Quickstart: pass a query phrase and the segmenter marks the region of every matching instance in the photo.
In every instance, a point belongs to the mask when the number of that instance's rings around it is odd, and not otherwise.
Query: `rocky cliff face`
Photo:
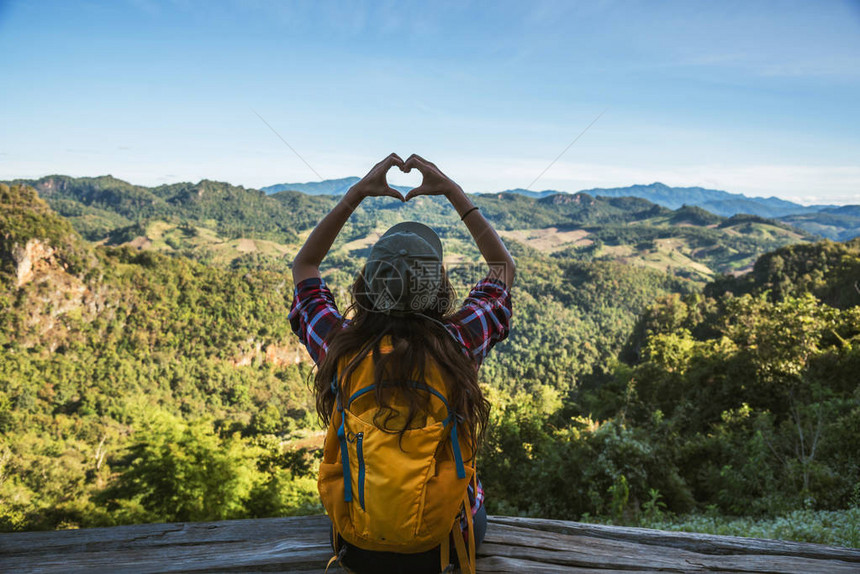
[[[297,364],[308,358],[308,355],[300,345],[294,344],[287,346],[269,345],[266,349],[266,361],[277,366],[284,366],[290,364]]]
[[[96,262],[91,250],[63,219],[57,216],[28,186],[0,186],[0,287],[14,298],[19,323],[15,326],[18,333],[17,342],[25,347],[44,342],[51,351],[61,344],[68,331],[68,320],[90,320],[105,308],[103,291],[95,283],[89,284],[84,280],[85,270]]]
[[[31,282],[35,276],[42,273],[49,268],[58,265],[54,259],[54,249],[39,239],[30,239],[23,247],[19,245],[14,245],[11,251],[12,258],[16,267],[16,287],[21,287],[25,284]]]
[[[42,192],[57,192],[66,191],[69,187],[69,180],[62,178],[47,177],[40,181],[37,185],[37,189]]]
[[[42,240],[32,238],[23,246],[15,246],[12,250],[12,258],[16,266],[14,288],[18,291],[17,306],[22,311],[23,329],[19,330],[19,344],[28,347],[35,344],[43,344],[52,351],[62,344],[68,333],[70,324],[80,321],[90,321],[106,308],[104,290],[97,285],[89,285],[79,277],[68,272],[65,265],[56,257],[56,249]]]
[[[264,347],[264,343],[253,339],[250,339],[244,342],[248,349],[239,354],[230,361],[233,366],[240,367],[252,365],[256,359],[257,360],[279,367],[285,366],[291,364],[298,364],[309,359],[309,357],[302,346],[296,342],[292,342],[283,345],[269,344]]]

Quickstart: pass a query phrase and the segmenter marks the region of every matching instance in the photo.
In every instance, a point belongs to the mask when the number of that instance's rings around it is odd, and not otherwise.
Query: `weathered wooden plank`
[[[33,532],[0,536],[0,572],[119,572],[133,574],[155,572],[210,572],[217,571],[248,572],[252,571],[319,572],[319,565],[327,562],[331,555],[328,540],[328,521],[326,517],[304,517],[179,524],[154,524],[54,532]]]
[[[244,552],[211,553],[196,551],[174,552],[154,556],[150,554],[125,553],[88,554],[37,560],[21,558],[0,561],[3,572],[62,573],[102,572],[110,573],[138,574],[164,572],[179,573],[224,571],[229,572],[320,572],[331,556],[330,552],[305,554],[300,557],[284,557],[274,556],[269,552],[254,554],[254,548],[246,547]]]
[[[601,533],[603,538],[562,533],[558,531],[589,532],[590,528],[575,528],[577,523],[554,521],[554,528],[542,530],[531,528],[531,524],[546,526],[542,520],[518,519],[519,526],[510,526],[510,520],[493,517],[486,542],[499,543],[500,547],[482,548],[480,553],[527,558],[535,561],[601,569],[648,568],[652,571],[685,572],[724,571],[745,572],[773,572],[803,574],[811,572],[860,572],[860,551],[835,548],[813,544],[788,543],[791,554],[787,556],[778,554],[778,550],[786,548],[784,541],[775,541],[734,538],[721,544],[721,537],[693,534],[692,537],[706,536],[708,544],[703,544],[701,540],[686,546],[711,549],[718,545],[718,553],[695,552],[675,545],[669,546],[658,543],[662,534],[677,534],[643,529],[620,529],[619,540],[613,540],[614,527],[604,527]],[[748,541],[764,552],[757,554],[750,553],[726,554],[726,547],[735,545],[738,541]],[[645,531],[646,536],[632,537],[630,530]],[[677,537],[671,537],[673,542],[678,542]]]
[[[851,549],[809,543],[680,532],[674,532],[640,528],[612,526],[546,519],[495,516],[490,518],[490,524],[501,524],[563,534],[581,535],[586,537],[634,541],[638,543],[685,549],[705,554],[767,554],[841,560],[849,562],[860,562],[860,551]]]
[[[690,569],[686,560],[700,555],[677,549],[657,549],[653,546],[545,532],[537,530],[510,527],[506,525],[493,525],[480,551],[480,555],[490,555],[529,559],[534,561],[568,566],[598,569],[614,569],[627,570],[645,567],[655,570],[673,571],[677,572]]]
[[[20,533],[0,535],[0,572],[68,573],[233,572],[322,572],[331,552],[328,543],[328,518],[321,516],[180,524],[154,524],[69,531]],[[657,572],[777,572],[794,574],[860,572],[860,551],[816,545],[614,527],[547,520],[492,517],[485,542],[479,550],[478,573],[547,572],[596,572],[614,573]]]
[[[725,555],[711,556],[672,549],[677,553],[665,552],[661,548],[652,546],[649,552],[643,552],[632,549],[614,554],[606,554],[585,543],[567,546],[565,540],[559,540],[552,549],[539,544],[534,546],[528,545],[525,539],[519,545],[490,543],[481,549],[481,556],[516,558],[538,563],[551,564],[567,568],[573,567],[591,571],[604,572],[608,570],[660,572],[694,573],[719,571],[753,573],[808,574],[815,572],[838,574],[852,574],[860,571],[856,564],[832,560],[817,560],[808,558],[746,555],[740,556]]]
[[[583,568],[536,562],[529,560],[498,556],[488,556],[479,559],[477,571],[481,574],[513,574],[542,573],[569,574],[583,574],[596,572],[593,568]],[[652,574],[654,570],[607,570],[601,569],[599,574]]]
[[[84,551],[90,548],[104,550],[117,546],[122,548],[160,546],[192,543],[202,541],[213,543],[241,540],[268,539],[286,537],[297,540],[307,539],[316,540],[321,532],[327,533],[330,526],[327,516],[298,517],[237,520],[214,522],[188,523],[164,523],[75,530],[30,532],[0,535],[0,555],[15,551],[17,546],[36,547],[48,553],[76,551]]]
[[[303,548],[298,553],[293,545],[286,546],[245,543],[239,548],[219,546],[206,548],[196,547],[174,547],[161,551],[131,551],[89,552],[63,556],[20,556],[0,560],[0,569],[4,572],[70,573],[85,572],[112,572],[134,574],[161,572],[208,572],[220,570],[234,572],[267,571],[291,572],[298,571],[320,571],[320,565],[325,565],[331,555],[330,549],[321,545],[317,548]]]

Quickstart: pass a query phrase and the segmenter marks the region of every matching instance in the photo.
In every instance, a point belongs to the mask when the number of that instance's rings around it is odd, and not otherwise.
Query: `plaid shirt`
[[[512,311],[510,293],[502,281],[494,279],[484,278],[473,287],[462,306],[445,324],[446,328],[461,345],[464,353],[472,358],[478,368],[493,346],[508,336]],[[328,349],[328,342],[334,330],[338,329],[342,321],[345,328],[351,322],[342,318],[332,294],[322,278],[308,278],[296,285],[289,317],[293,331],[306,347],[311,357],[317,365],[321,363]]]
[[[501,280],[485,278],[474,286],[461,307],[451,318],[444,322],[446,328],[461,345],[463,352],[474,361],[477,369],[494,345],[508,336],[512,312],[510,292]],[[308,278],[298,283],[294,290],[294,297],[288,317],[294,332],[305,346],[317,366],[322,362],[328,349],[328,342],[334,331],[349,325],[350,321],[342,317],[336,305],[333,295],[322,278]],[[483,504],[484,494],[481,482],[477,480],[477,495],[469,488],[469,498],[472,505],[472,515],[476,514]]]

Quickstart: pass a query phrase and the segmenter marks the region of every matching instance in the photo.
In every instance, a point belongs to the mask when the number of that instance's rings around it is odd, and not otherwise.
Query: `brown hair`
[[[469,431],[472,452],[476,452],[488,421],[490,406],[478,385],[476,364],[464,353],[461,345],[437,321],[449,320],[455,306],[455,293],[443,266],[440,287],[430,308],[419,314],[387,314],[373,311],[362,267],[351,288],[352,302],[343,315],[351,319],[343,329],[334,329],[326,354],[317,371],[314,382],[317,414],[327,426],[330,422],[337,397],[330,387],[335,373],[340,381],[346,380],[362,359],[372,352],[376,399],[379,409],[374,421],[380,428],[386,429],[386,423],[398,414],[388,405],[392,389],[408,399],[409,409],[402,429],[394,429],[402,434],[418,416],[429,411],[430,398],[427,393],[414,391],[407,381],[423,382],[428,358],[437,365],[446,383],[446,397],[450,407]],[[393,351],[385,354],[380,353],[380,343],[386,335],[391,337]],[[339,358],[353,356],[342,372],[337,373]]]

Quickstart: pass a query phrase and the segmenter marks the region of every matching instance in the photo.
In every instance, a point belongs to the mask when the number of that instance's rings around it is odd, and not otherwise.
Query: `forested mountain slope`
[[[660,527],[672,525],[665,512],[708,511],[713,516],[774,516],[800,509],[849,509],[856,522],[860,508],[860,455],[855,446],[860,440],[860,288],[860,239],[846,244],[826,243],[787,247],[759,258],[755,272],[744,278],[722,280],[705,286],[705,294],[671,295],[656,301],[640,318],[615,369],[585,377],[560,408],[546,408],[544,400],[524,399],[496,412],[496,427],[482,467],[501,480],[495,494],[516,512],[544,516],[609,515],[623,521],[639,516]],[[522,484],[535,485],[524,492]]]
[[[193,519],[247,515],[249,508],[266,508],[265,513],[297,512],[306,504],[315,505],[311,482],[291,475],[291,464],[307,470],[301,458],[285,459],[275,436],[309,425],[310,400],[303,381],[308,373],[286,319],[291,283],[287,276],[262,271],[251,274],[208,267],[192,261],[124,248],[91,248],[28,187],[0,185],[0,347],[0,528],[7,529],[107,524],[168,518]],[[184,489],[178,499],[162,499],[159,491],[172,485]],[[175,454],[175,444],[189,446],[190,452]],[[205,475],[194,469],[209,464]]]
[[[860,236],[860,205],[847,205],[841,207],[827,208],[815,213],[796,214],[779,218],[784,222],[812,233],[834,240],[846,240]]]
[[[309,456],[287,447],[307,439],[309,447],[318,443],[306,381],[310,367],[286,320],[292,289],[289,273],[245,265],[235,270],[134,248],[89,245],[29,187],[0,185],[2,256],[0,275],[0,424],[4,433],[0,453],[4,478],[0,483],[0,521],[6,529],[270,515],[317,509]],[[693,282],[609,261],[588,262],[547,255],[514,243],[522,278],[515,291],[517,328],[484,365],[481,379],[506,397],[518,391],[557,397],[576,386],[578,378],[611,361],[643,307],[664,293],[695,291]],[[347,303],[345,290],[361,260],[346,249],[330,260],[326,275],[342,306]],[[483,265],[450,265],[461,298],[484,271]],[[205,462],[223,470],[182,480],[177,475]],[[158,491],[178,489],[177,503],[162,501]],[[432,215],[439,207],[427,201],[420,207]],[[150,205],[163,209],[165,204],[149,196]]]
[[[843,243],[826,241],[815,244],[801,244],[784,247],[764,255],[757,260],[751,273],[736,277],[725,277],[706,287],[705,292],[710,295],[718,295],[727,292],[737,295],[749,294],[756,295],[767,294],[771,301],[780,301],[790,296],[801,296],[808,292],[828,305],[843,309],[860,304],[860,237]]]
[[[495,408],[480,463],[491,511],[568,518],[606,516],[621,520],[708,508],[722,512],[766,515],[802,507],[836,509],[850,506],[857,477],[856,429],[860,427],[857,385],[860,309],[850,291],[858,266],[858,242],[791,245],[763,256],[747,277],[720,277],[701,292],[702,280],[628,264],[611,250],[646,228],[654,244],[694,237],[693,230],[749,241],[751,253],[793,231],[757,217],[722,218],[696,208],[666,209],[635,198],[602,199],[584,195],[534,199],[505,194],[482,199],[482,208],[503,228],[518,264],[513,331],[482,366],[481,379]],[[288,236],[301,237],[330,204],[326,198],[283,192],[269,196],[208,182],[170,190],[116,190],[112,181],[88,182],[90,196],[61,185],[61,206],[80,208],[71,220],[59,216],[27,186],[0,186],[0,528],[24,529],[279,515],[319,511],[314,482],[316,448],[320,441],[306,384],[311,369],[286,320],[292,285],[284,260],[298,244],[279,242]],[[443,234],[453,279],[461,298],[484,271],[450,207],[425,197],[406,206],[370,202],[359,210],[323,270],[340,304],[346,306],[346,290],[378,230],[406,216],[433,222]],[[135,218],[135,201],[154,217],[107,231],[99,246],[85,241],[72,225],[92,230],[90,216]],[[106,246],[131,226],[163,233],[149,244]],[[251,241],[257,250],[203,264],[225,242]],[[558,224],[557,231],[518,227],[527,221]],[[575,245],[584,234],[610,234],[588,246]],[[266,205],[259,220],[252,202]],[[261,255],[259,245],[270,245],[273,255]]]

